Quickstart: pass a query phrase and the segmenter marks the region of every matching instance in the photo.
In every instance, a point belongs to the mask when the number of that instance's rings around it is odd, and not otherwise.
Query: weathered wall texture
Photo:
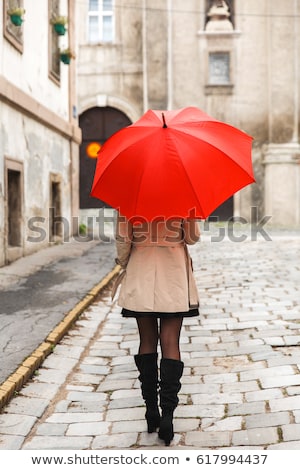
[[[0,266],[37,250],[70,235],[72,231],[72,217],[78,214],[78,149],[81,134],[76,117],[71,114],[76,102],[75,88],[76,80],[74,64],[68,66],[61,64],[60,77],[56,80],[50,77],[49,69],[51,49],[50,34],[51,2],[28,0],[26,4],[25,20],[22,26],[20,43],[7,33],[7,26],[11,27],[9,17],[2,13],[6,3],[1,2],[0,31],[0,248]],[[59,40],[61,48],[72,44],[74,24],[74,2],[63,0],[60,3],[60,13],[69,17],[68,34]],[[56,215],[66,220],[64,229],[58,229],[57,237],[53,231],[53,220],[49,219],[49,211],[55,203]]]

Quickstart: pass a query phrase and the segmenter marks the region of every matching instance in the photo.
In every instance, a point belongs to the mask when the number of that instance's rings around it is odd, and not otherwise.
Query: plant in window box
[[[17,7],[19,8],[11,8],[7,10],[7,13],[10,17],[12,23],[16,26],[21,26],[23,21],[24,21],[23,16],[25,13],[25,9],[21,8]]]
[[[51,21],[50,21],[54,28],[54,29],[58,35],[64,35],[66,32],[66,25],[68,21],[68,18],[65,16],[56,16],[51,19]]]
[[[70,64],[72,58],[75,59],[75,55],[71,50],[70,48],[66,48],[68,49],[60,50],[60,57],[61,61],[65,64]]]

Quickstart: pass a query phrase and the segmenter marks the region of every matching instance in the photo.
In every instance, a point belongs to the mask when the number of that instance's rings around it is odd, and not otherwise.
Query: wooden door
[[[90,196],[90,192],[92,186],[97,159],[88,156],[87,151],[88,145],[94,142],[101,145],[113,134],[122,128],[131,124],[130,120],[123,112],[111,107],[93,107],[83,113],[79,118],[79,124],[82,131],[82,142],[80,148],[80,209],[108,207],[104,202]]]

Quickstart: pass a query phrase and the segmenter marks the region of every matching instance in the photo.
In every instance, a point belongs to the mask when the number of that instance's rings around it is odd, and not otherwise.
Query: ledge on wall
[[[205,86],[205,95],[229,95],[233,94],[234,85],[233,84],[215,85],[209,84]]]

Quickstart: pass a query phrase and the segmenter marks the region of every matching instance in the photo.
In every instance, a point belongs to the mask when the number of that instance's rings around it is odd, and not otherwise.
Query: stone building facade
[[[60,59],[60,51],[67,47],[75,48],[74,22],[75,18],[75,6],[73,0],[0,0],[0,201],[0,266],[68,237],[74,231],[73,222],[78,214],[78,160],[81,131],[78,125],[76,94],[76,78],[74,61],[69,64],[62,63]],[[67,16],[67,30],[64,35],[57,34],[51,21],[55,16]],[[22,17],[24,21],[16,25],[9,13],[16,7],[25,9]]]
[[[174,109],[191,105],[199,107],[216,118],[240,128],[254,137],[253,155],[256,183],[244,189],[235,195],[225,211],[226,218],[236,214],[250,221],[251,206],[257,211],[257,217],[271,216],[270,223],[277,226],[300,227],[299,74],[300,0],[172,0],[77,0],[78,50],[78,99],[83,139],[80,156],[81,171],[80,192],[90,185],[95,162],[87,157],[86,146],[95,140],[101,143],[120,127],[136,120],[148,109]],[[80,208],[97,207],[97,202],[83,198]]]

